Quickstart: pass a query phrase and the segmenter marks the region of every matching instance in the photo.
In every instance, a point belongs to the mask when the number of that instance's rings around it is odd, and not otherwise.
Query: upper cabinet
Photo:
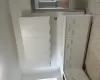
[[[70,68],[82,69],[84,57],[87,44],[88,37],[89,33],[91,20],[91,16],[89,15],[70,15],[66,17],[66,30],[65,45],[65,62],[66,66],[68,66]]]
[[[90,29],[91,20],[91,16],[89,15],[68,15],[66,18],[66,31],[65,44],[65,48],[64,63],[64,70],[65,76],[66,76],[68,80],[74,80],[72,79],[78,80],[82,79],[85,80],[89,80],[84,71],[83,69],[82,71],[82,69],[84,62],[85,55],[86,51],[88,38]]]

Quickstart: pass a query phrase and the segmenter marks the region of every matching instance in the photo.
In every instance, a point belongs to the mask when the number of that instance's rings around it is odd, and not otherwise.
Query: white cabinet
[[[66,18],[66,22],[67,22],[66,26],[66,30],[65,45],[65,49],[64,64],[64,71],[66,75],[69,70],[70,72],[70,69],[82,70],[83,63],[85,52],[87,42],[89,30],[90,28],[91,16],[89,15],[68,15]]]
[[[18,26],[19,27],[14,26],[16,40],[18,51],[19,58],[20,60],[22,73],[24,73],[22,77],[22,80],[29,80],[27,79],[31,77],[31,79],[30,80],[34,79],[36,77],[36,79],[41,78],[57,77],[58,79],[59,75],[61,78],[61,71],[63,71],[63,66],[64,66],[64,69],[66,69],[66,66],[70,68],[71,67],[77,67],[79,68],[83,60],[84,54],[87,38],[89,28],[90,16],[86,15],[68,15],[71,13],[61,15],[57,13],[58,14],[50,13],[43,14],[41,13],[34,13],[33,16],[35,17],[21,17],[20,20],[20,27]],[[63,65],[63,58],[64,56],[65,58],[65,64]],[[65,56],[64,55],[64,47],[65,49],[65,54],[66,52]],[[57,16],[57,20],[53,19]],[[77,61],[81,61],[80,62],[77,63]],[[36,76],[37,74],[39,76]],[[66,26],[66,31],[65,29]],[[64,46],[65,43],[65,48]],[[73,14],[72,12],[71,14]],[[80,59],[81,56],[81,60]],[[75,64],[76,62],[77,64]],[[48,16],[49,15],[51,16]],[[42,68],[39,68],[40,67]],[[25,74],[26,73],[28,74]]]

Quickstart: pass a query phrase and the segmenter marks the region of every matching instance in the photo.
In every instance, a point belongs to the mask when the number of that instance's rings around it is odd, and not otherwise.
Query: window
[[[69,6],[69,0],[33,0],[34,2],[35,7],[34,5],[35,9],[67,9]],[[33,6],[32,5],[32,7],[33,7]]]

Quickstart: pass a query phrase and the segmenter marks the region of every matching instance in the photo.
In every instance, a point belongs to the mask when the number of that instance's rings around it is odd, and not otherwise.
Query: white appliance
[[[51,61],[50,57],[51,59],[50,54],[51,54],[50,47],[51,43],[50,45],[50,23],[49,25],[50,18],[49,16],[46,16],[42,17],[24,17],[20,18],[20,27],[22,39],[24,51],[23,57],[24,55],[24,62],[23,62],[24,64],[20,66],[23,66],[23,68],[37,68],[50,66]]]

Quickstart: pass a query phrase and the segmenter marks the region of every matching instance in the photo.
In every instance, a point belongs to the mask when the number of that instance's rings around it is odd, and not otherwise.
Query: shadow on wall
[[[81,10],[85,10],[87,8],[88,0],[76,0],[76,9]]]

